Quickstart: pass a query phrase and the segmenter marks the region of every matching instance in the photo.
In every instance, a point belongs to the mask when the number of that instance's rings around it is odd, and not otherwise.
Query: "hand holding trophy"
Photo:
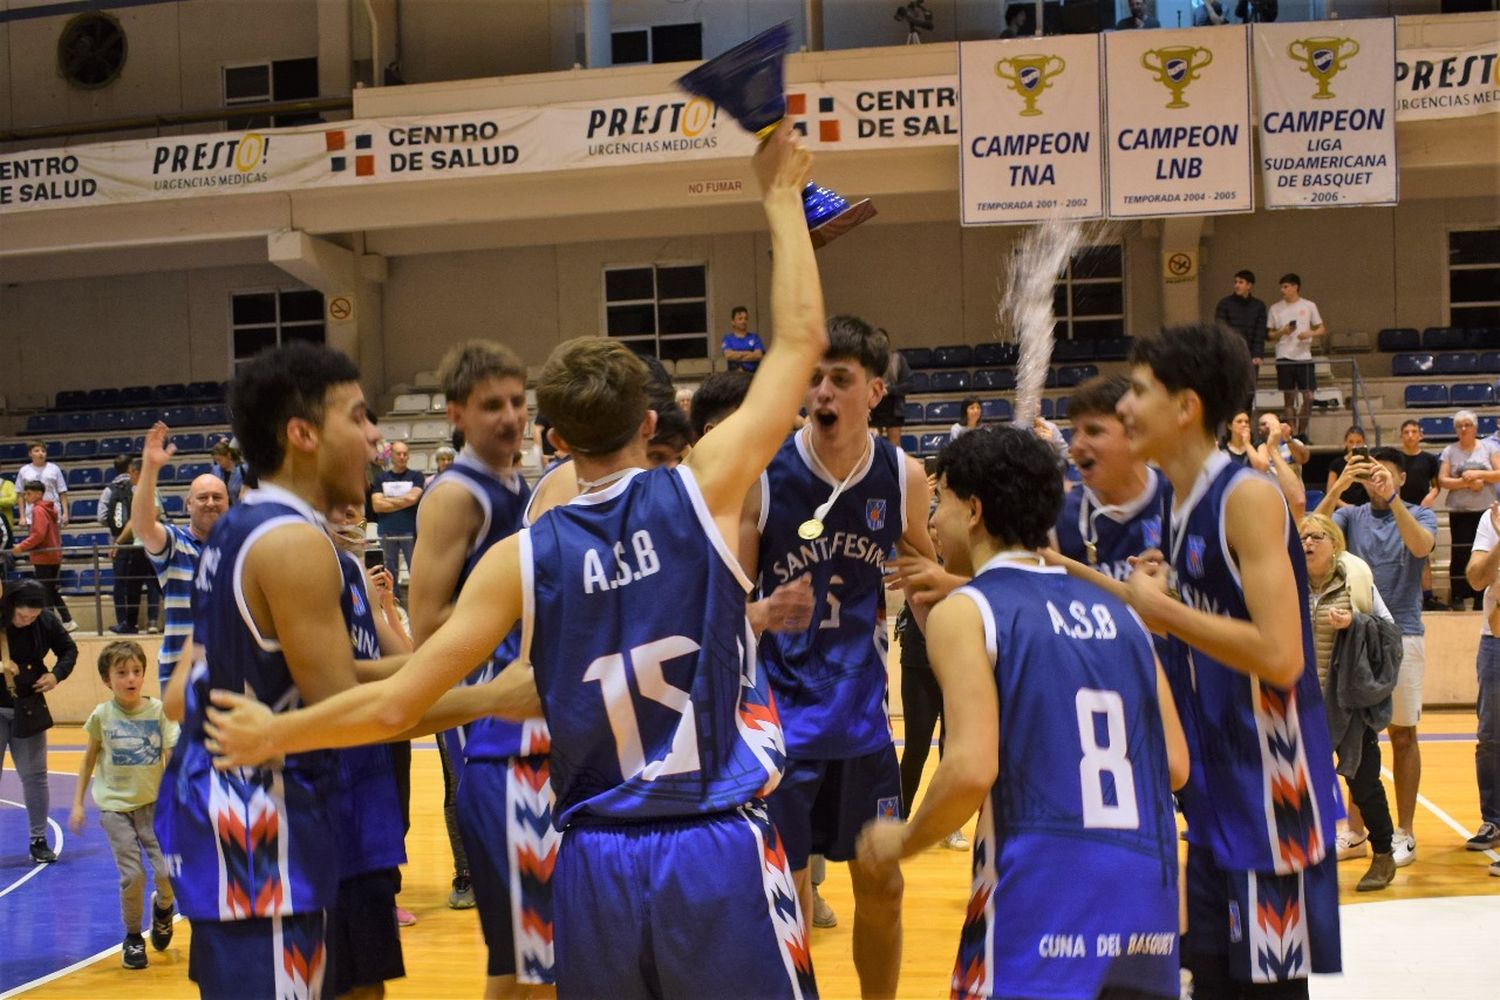
[[[783,59],[791,44],[791,29],[783,22],[698,67],[675,82],[679,87],[724,109],[743,127],[764,142],[781,125],[787,115],[783,79]],[[852,204],[834,191],[808,181],[802,191],[803,209],[814,247],[820,247],[874,216],[877,210],[867,198]]]

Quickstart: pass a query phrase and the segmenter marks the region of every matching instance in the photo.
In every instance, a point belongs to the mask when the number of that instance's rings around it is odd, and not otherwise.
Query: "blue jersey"
[[[519,473],[500,477],[466,448],[433,485],[449,483],[464,487],[482,511],[482,523],[466,555],[453,595],[455,600],[482,557],[495,544],[519,530],[531,492]],[[492,718],[481,718],[460,728],[443,732],[454,767],[461,773],[461,761],[468,759],[499,759],[547,752],[548,737],[541,719],[518,723]],[[494,654],[467,677],[465,684],[486,683],[519,654],[519,628],[503,641]]]
[[[402,814],[389,745],[381,743],[338,750],[338,783],[332,802],[334,834],[339,846],[339,872],[341,880],[397,867],[406,861]],[[361,562],[346,553],[339,554],[345,583],[341,601],[356,659],[377,659],[381,653]]]
[[[988,562],[968,586],[958,590],[978,606],[994,667],[999,703],[999,776],[981,808],[973,860],[973,892],[961,938],[953,985],[954,996],[1095,997],[1107,986],[1175,997],[1178,987],[1177,841],[1152,645],[1134,612],[1103,591],[1017,553],[1004,553]]]
[[[551,777],[556,796],[555,824],[632,822],[709,814],[735,808],[769,792],[779,779],[785,758],[781,729],[765,673],[760,669],[744,604],[750,584],[712,518],[688,466],[632,472],[600,492],[583,495],[538,519],[520,538],[525,586],[523,650],[533,665],[552,740]]]
[[[241,691],[282,713],[302,704],[278,642],[261,635],[242,602],[241,577],[244,560],[254,544],[270,530],[307,522],[323,532],[321,519],[304,501],[282,488],[266,485],[250,494],[217,522],[202,550],[192,598],[194,640],[202,648],[202,659],[193,667],[193,683],[201,692],[190,699],[178,751],[174,758],[168,821],[180,909],[195,920],[224,921],[314,912],[333,905],[339,877],[336,838],[330,835],[329,804],[336,780],[337,757],[331,750],[289,755],[280,764],[216,772],[203,740],[207,689]],[[338,559],[330,540],[326,551],[308,551],[307,559]]]
[[[1318,682],[1309,613],[1305,558],[1288,512],[1282,539],[1294,572],[1300,621],[1282,627],[1300,627],[1306,667],[1295,686],[1281,690],[1228,666],[1174,638],[1168,670],[1179,707],[1192,721],[1185,725],[1192,754],[1192,776],[1180,796],[1191,842],[1209,850],[1221,869],[1292,874],[1319,862],[1331,847],[1337,815],[1335,774],[1322,696]],[[1184,602],[1201,611],[1249,620],[1238,568],[1224,534],[1226,501],[1236,485],[1258,474],[1216,452],[1209,457],[1195,489],[1176,506],[1170,529],[1172,578]]]
[[[1172,492],[1169,481],[1154,469],[1147,466],[1148,484],[1142,494],[1128,503],[1116,506],[1103,504],[1086,485],[1067,491],[1055,528],[1058,551],[1117,580],[1126,580],[1132,571],[1128,559],[1148,549],[1163,549],[1164,525],[1169,523]],[[1088,543],[1093,543],[1092,554]]]
[[[812,453],[806,434],[799,432],[788,437],[761,479],[759,586],[762,597],[801,575],[810,575],[816,604],[811,626],[803,633],[764,633],[759,644],[783,720],[789,755],[799,759],[844,759],[873,753],[891,742],[887,698],[884,562],[905,530],[906,471],[903,452],[872,433],[869,459],[832,506],[820,537],[805,541],[797,531],[838,485]]]

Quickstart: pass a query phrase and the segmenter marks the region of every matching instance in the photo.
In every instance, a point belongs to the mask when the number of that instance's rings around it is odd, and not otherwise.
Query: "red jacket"
[[[32,564],[42,565],[59,565],[62,560],[60,532],[54,502],[44,499],[31,507],[30,534],[14,546],[16,551],[25,551],[35,549],[31,557]]]

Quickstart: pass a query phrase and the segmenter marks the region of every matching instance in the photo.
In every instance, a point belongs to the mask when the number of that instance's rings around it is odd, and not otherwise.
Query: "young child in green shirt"
[[[143,647],[132,641],[115,641],[106,646],[98,658],[98,671],[114,696],[94,709],[84,726],[89,739],[68,824],[75,835],[81,831],[85,815],[84,794],[97,763],[99,773],[92,792],[120,874],[121,913],[125,928],[122,965],[129,969],[144,969],[148,965],[142,932],[145,873],[141,856],[143,849],[152,868],[156,889],[152,896],[151,944],[157,952],[166,949],[173,935],[174,897],[167,866],[153,827],[155,805],[166,761],[180,734],[179,725],[166,717],[161,700],[142,694],[147,668]]]

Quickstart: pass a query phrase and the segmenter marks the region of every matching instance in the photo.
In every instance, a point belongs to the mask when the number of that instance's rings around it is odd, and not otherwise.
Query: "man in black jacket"
[[[1215,320],[1236,331],[1245,341],[1257,380],[1259,375],[1267,332],[1267,308],[1264,302],[1253,296],[1254,272],[1240,269],[1234,276],[1234,292],[1219,301],[1215,309]],[[1255,413],[1253,383],[1250,396],[1246,401],[1245,410],[1250,414]]]

